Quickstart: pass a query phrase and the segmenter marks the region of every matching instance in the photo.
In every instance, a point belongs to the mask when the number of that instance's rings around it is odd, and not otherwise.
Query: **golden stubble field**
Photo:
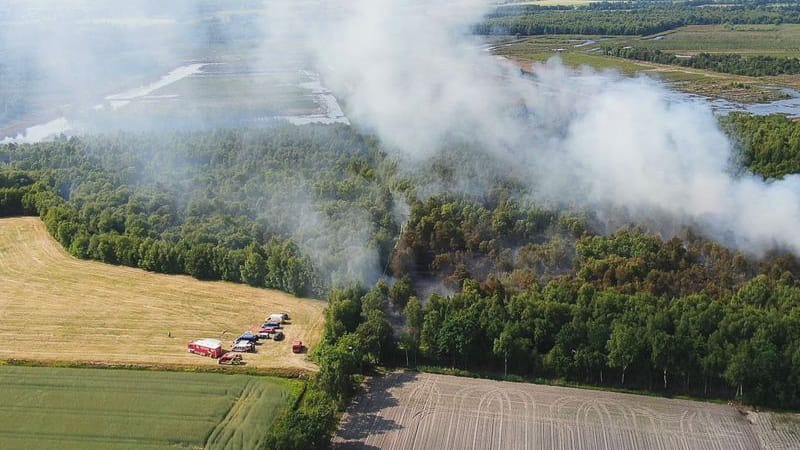
[[[49,235],[39,218],[0,219],[0,360],[21,359],[48,362],[76,362],[121,364],[207,366],[216,365],[216,360],[187,353],[186,345],[190,340],[204,337],[221,338],[226,349],[237,335],[254,325],[260,324],[270,312],[288,312],[292,319],[291,324],[285,326],[286,339],[282,342],[264,341],[256,354],[243,354],[248,367],[313,371],[317,367],[303,354],[292,354],[290,341],[299,339],[312,349],[322,334],[324,301],[297,298],[286,293],[224,282],[202,282],[189,277],[156,274],[137,269],[116,266],[73,258]]]
[[[800,415],[744,412],[733,406],[619,393],[477,379],[423,373],[399,372],[370,380],[348,409],[341,422],[333,443],[335,449],[482,449],[513,450],[532,449],[613,450],[642,449],[727,450],[800,449]]]

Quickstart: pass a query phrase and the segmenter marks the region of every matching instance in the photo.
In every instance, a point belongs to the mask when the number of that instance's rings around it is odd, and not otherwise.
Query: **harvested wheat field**
[[[47,362],[56,361],[202,366],[216,365],[216,360],[187,353],[187,341],[203,337],[220,338],[226,349],[238,334],[263,320],[268,313],[287,312],[293,320],[285,326],[286,340],[279,342],[268,340],[258,346],[258,353],[244,355],[247,366],[256,368],[316,370],[305,354],[291,353],[291,341],[298,338],[311,347],[319,340],[323,326],[323,301],[299,298],[277,291],[224,282],[202,282],[189,277],[156,274],[137,269],[116,266],[73,258],[48,234],[42,222],[35,218],[0,218],[0,359],[21,359]]]
[[[568,449],[572,450],[677,449],[761,449],[760,442],[770,441],[759,437],[759,430],[746,415],[732,406],[607,392],[416,373],[394,373],[371,381],[345,414],[334,441],[336,449]],[[799,448],[800,438],[796,430],[769,438],[786,446],[769,448]]]

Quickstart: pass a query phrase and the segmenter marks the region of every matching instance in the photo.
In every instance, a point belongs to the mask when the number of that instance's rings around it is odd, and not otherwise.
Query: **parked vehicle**
[[[280,330],[273,328],[266,328],[258,331],[256,334],[260,339],[273,339],[280,342],[284,337],[284,333]]]
[[[235,339],[235,341],[239,341],[243,340],[255,342],[259,339],[258,335],[251,332],[251,331],[247,331]]]
[[[188,343],[188,350],[190,353],[217,358],[223,354],[221,341],[217,339],[205,338],[192,341]]]
[[[254,341],[242,340],[234,342],[233,346],[231,351],[236,352],[252,352],[252,353],[256,352],[256,347]]]
[[[269,322],[276,322],[280,324],[281,323],[285,320],[284,318],[284,314],[280,313],[278,314],[270,314],[265,320]]]
[[[302,353],[304,349],[304,345],[303,345],[302,341],[297,340],[292,343],[292,352],[295,353]]]
[[[221,356],[218,361],[218,364],[225,365],[239,365],[243,363],[243,359],[241,355],[237,353],[231,352],[227,352]]]
[[[261,329],[263,330],[259,330],[256,334],[259,338],[263,340],[267,339],[271,339],[273,334],[274,334],[274,330],[267,330]]]
[[[266,321],[262,326],[262,328],[273,327],[278,328],[282,328],[281,324],[280,322],[272,321]]]
[[[265,332],[272,333],[276,332],[279,328],[273,325],[266,326],[266,324],[262,324],[260,331]]]

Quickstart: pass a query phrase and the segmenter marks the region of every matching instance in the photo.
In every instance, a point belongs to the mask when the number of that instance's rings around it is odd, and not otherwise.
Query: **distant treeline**
[[[782,115],[758,116],[740,113],[733,113],[721,119],[722,125],[738,142],[741,149],[742,164],[755,173],[768,178],[781,178],[786,175],[800,173],[800,121],[790,119]]]
[[[605,47],[604,51],[607,55],[662,64],[676,65],[725,73],[749,76],[770,76],[786,74],[794,75],[800,73],[800,58],[794,57],[780,57],[761,55],[721,54],[700,53],[686,57],[682,57],[659,50],[642,47]]]
[[[503,7],[474,28],[475,33],[482,34],[538,35],[547,34],[641,35],[649,35],[689,25],[736,24],[767,24],[800,23],[800,5],[762,6],[695,7],[678,5],[651,6],[629,9],[593,9],[543,10],[523,10],[508,11]]]
[[[509,3],[505,5],[497,6],[495,10],[488,15],[489,18],[526,15],[540,11],[564,11],[579,10],[602,11],[635,10],[658,8],[686,9],[691,8],[715,6],[749,8],[784,6],[789,2],[782,0],[689,0],[678,2],[671,0],[631,0],[627,1],[595,1],[585,4],[570,5],[566,4],[558,5],[542,5],[534,3],[518,4]]]

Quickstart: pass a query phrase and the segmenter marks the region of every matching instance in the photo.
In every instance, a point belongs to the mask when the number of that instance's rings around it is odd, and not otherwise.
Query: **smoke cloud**
[[[800,222],[800,178],[793,176],[767,183],[734,167],[734,147],[720,129],[709,107],[690,101],[648,78],[626,78],[614,73],[567,69],[556,59],[532,67],[533,75],[522,75],[518,67],[492,55],[470,30],[492,7],[486,0],[204,0],[101,2],[86,0],[9,0],[0,7],[0,125],[1,137],[33,125],[72,126],[101,102],[109,111],[113,95],[153,83],[177,69],[203,64],[203,76],[218,71],[273,73],[284,85],[254,84],[243,98],[286,96],[283,91],[296,89],[296,75],[301,68],[315,71],[340,102],[347,117],[329,117],[331,122],[352,122],[355,127],[376,134],[409,173],[447,154],[450,161],[461,152],[484,152],[490,161],[472,159],[456,169],[457,179],[446,186],[422,186],[419,192],[430,193],[446,189],[475,194],[490,187],[491,175],[499,171],[527,185],[533,201],[590,209],[609,220],[620,215],[642,223],[662,225],[661,231],[689,225],[726,244],[758,254],[779,246],[800,255],[800,235],[794,232]],[[376,251],[366,243],[374,231],[364,210],[341,213],[352,218],[353,230],[332,230],[330,220],[314,210],[312,192],[298,192],[294,211],[303,211],[292,228],[298,241],[316,262],[331,260],[330,242],[348,242],[339,251],[349,263],[336,277],[368,280],[381,274]],[[137,109],[125,105],[121,122],[128,124]],[[150,122],[164,123],[163,115],[194,108],[175,107]],[[113,119],[83,129],[105,131]],[[210,112],[230,112],[229,103]],[[240,124],[238,117],[216,122]],[[213,64],[224,57],[227,66]]]
[[[459,143],[482,147],[507,168],[507,173],[529,184],[534,198],[601,211],[622,211],[638,222],[661,216],[679,224],[698,227],[714,239],[758,255],[779,246],[800,254],[800,235],[794,232],[800,221],[800,177],[794,176],[769,183],[749,174],[737,175],[731,163],[734,148],[718,126],[710,108],[674,95],[658,82],[644,77],[630,79],[613,73],[566,69],[557,59],[534,67],[534,78],[521,75],[517,68],[485,52],[468,29],[488,11],[486,1],[376,0],[334,0],[321,3],[283,3],[281,28],[286,28],[286,16],[302,21],[291,27],[296,48],[311,55],[324,79],[346,106],[346,112],[354,123],[378,134],[400,158],[416,164],[431,160],[441,148]]]

